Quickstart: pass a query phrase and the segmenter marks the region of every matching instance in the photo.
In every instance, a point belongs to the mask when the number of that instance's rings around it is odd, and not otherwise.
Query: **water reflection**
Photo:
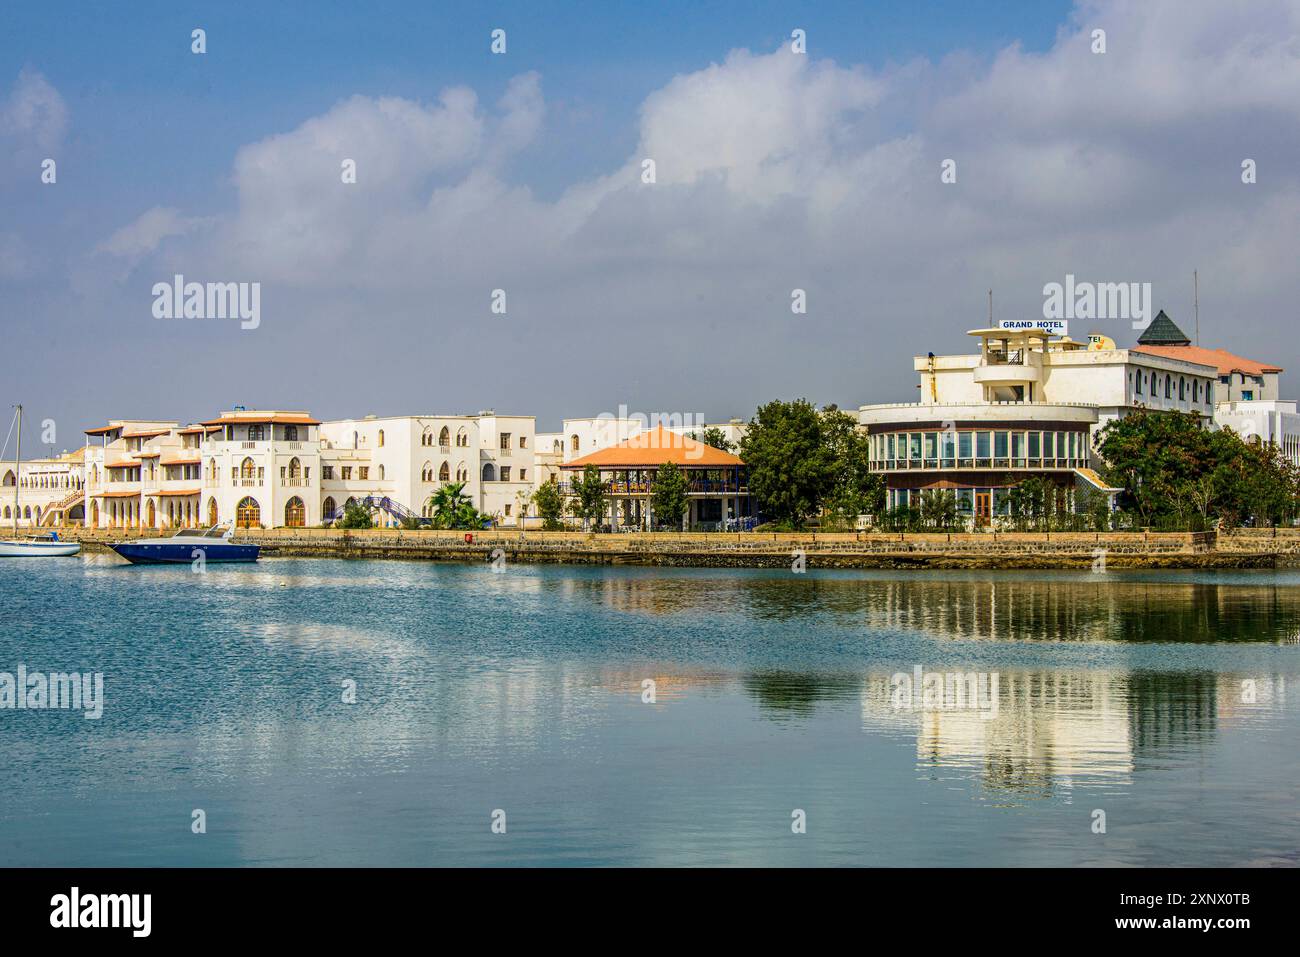
[[[768,575],[740,577],[726,574],[632,575],[564,580],[573,597],[598,602],[618,612],[652,615],[712,615],[723,612],[760,620],[795,621],[831,616],[839,623],[857,623],[873,630],[923,631],[944,638],[999,641],[1248,642],[1295,643],[1300,635],[1300,588],[1274,581],[1258,584],[1170,579],[1155,581],[1085,573],[1024,578],[1009,574],[992,577],[920,575],[899,579],[866,572],[856,575]]]

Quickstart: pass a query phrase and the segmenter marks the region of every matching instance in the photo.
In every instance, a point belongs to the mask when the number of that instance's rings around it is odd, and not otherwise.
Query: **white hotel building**
[[[43,458],[21,461],[16,472],[12,463],[0,465],[0,526],[0,533],[14,524],[16,507],[19,528],[80,523],[83,517],[84,491],[83,449]],[[15,491],[19,500],[15,506]]]
[[[871,437],[871,468],[884,474],[889,508],[915,503],[925,490],[952,490],[956,495],[959,512],[980,526],[1009,511],[1008,490],[1030,476],[1042,476],[1058,488],[1058,503],[1075,508],[1079,488],[1114,499],[1118,489],[1108,487],[1096,471],[1094,434],[1108,422],[1138,409],[1176,410],[1200,415],[1208,425],[1213,416],[1217,367],[1196,360],[1130,349],[1102,348],[1058,337],[1044,329],[980,328],[967,333],[980,344],[977,353],[913,358],[920,381],[920,402],[862,406],[858,418]]]

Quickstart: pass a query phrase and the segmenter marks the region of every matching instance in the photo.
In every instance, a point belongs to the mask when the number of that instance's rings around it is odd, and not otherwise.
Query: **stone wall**
[[[465,532],[384,529],[354,530],[281,528],[241,531],[237,539],[261,544],[267,556],[364,557],[467,561],[486,561],[499,551],[507,561],[736,567],[791,567],[800,552],[808,567],[1090,568],[1104,558],[1106,567],[1268,567],[1300,561],[1300,530],[1286,529],[1278,536],[1251,530],[1217,537],[1215,533],[1098,532],[1074,533],[678,533],[674,532],[611,534],[511,530],[473,533],[469,542]],[[150,536],[150,531],[92,530],[69,529],[66,536],[94,547],[101,542]]]

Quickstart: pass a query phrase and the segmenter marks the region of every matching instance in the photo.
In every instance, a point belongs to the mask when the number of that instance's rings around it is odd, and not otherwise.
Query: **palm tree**
[[[443,484],[430,498],[428,504],[433,514],[433,527],[439,529],[481,529],[483,524],[483,516],[475,509],[469,496],[463,493],[465,482]]]

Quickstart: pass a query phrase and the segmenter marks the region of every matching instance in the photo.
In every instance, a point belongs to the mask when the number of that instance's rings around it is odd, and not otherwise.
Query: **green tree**
[[[556,483],[552,481],[544,483],[537,489],[533,496],[533,500],[537,507],[538,513],[543,521],[543,529],[548,530],[558,530],[563,528],[564,497]]]
[[[345,502],[344,513],[337,523],[337,528],[348,529],[368,529],[373,527],[373,523],[369,508],[351,499]]]
[[[602,479],[598,468],[593,465],[586,465],[582,478],[574,483],[575,499],[571,506],[572,513],[583,521],[584,530],[594,523],[599,525],[605,513],[606,507],[607,483]]]
[[[717,427],[706,427],[701,434],[693,431],[687,434],[688,438],[698,441],[725,452],[732,453],[736,450],[735,444],[728,440],[724,431]]]
[[[1292,521],[1296,515],[1300,484],[1296,469],[1275,446],[1243,441],[1232,429],[1209,430],[1202,428],[1197,415],[1172,412],[1139,412],[1111,422],[1101,431],[1098,446],[1110,483],[1124,487],[1122,505],[1133,512],[1142,526],[1199,527],[1217,518],[1228,526],[1244,523],[1267,524]]]
[[[819,418],[821,444],[830,460],[830,472],[822,501],[823,513],[838,524],[855,525],[858,514],[879,514],[884,505],[885,489],[882,476],[871,471],[869,435],[860,427],[856,416],[843,412],[832,404],[821,412]]]
[[[680,529],[683,516],[688,508],[688,484],[685,474],[675,463],[668,462],[658,467],[651,490],[650,503],[657,523]]]
[[[471,498],[464,493],[465,482],[444,484],[435,491],[428,501],[433,517],[432,524],[435,529],[452,529],[475,530],[482,528],[487,517],[482,514],[473,506]]]
[[[952,490],[928,489],[921,493],[920,512],[922,522],[928,527],[939,529],[950,529],[957,525],[958,513],[956,495]]]
[[[775,400],[759,407],[741,442],[741,456],[747,465],[749,489],[756,499],[763,514],[770,520],[800,529],[807,520],[817,513],[826,494],[833,487],[835,462],[833,454],[822,441],[821,418],[816,409],[804,398],[788,402]]]

